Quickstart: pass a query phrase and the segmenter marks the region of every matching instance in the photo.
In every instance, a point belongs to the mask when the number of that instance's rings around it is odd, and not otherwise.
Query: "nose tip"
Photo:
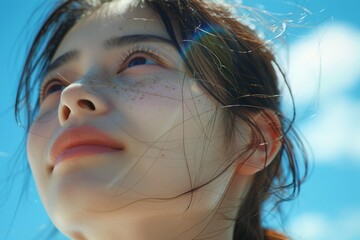
[[[72,118],[84,118],[91,115],[93,116],[103,114],[107,112],[108,108],[106,101],[102,97],[102,96],[91,91],[81,84],[73,84],[75,85],[70,85],[61,93],[60,103],[58,111],[59,120],[61,125],[65,124],[68,121]]]

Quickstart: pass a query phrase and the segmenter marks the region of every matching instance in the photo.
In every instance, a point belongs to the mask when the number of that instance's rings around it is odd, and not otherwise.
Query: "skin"
[[[239,155],[251,141],[250,129],[240,122],[236,122],[241,133],[235,140],[232,146],[223,146],[227,138],[224,127],[224,116],[216,101],[198,85],[195,80],[185,73],[181,58],[172,45],[156,41],[148,41],[120,48],[105,49],[103,43],[110,38],[137,34],[154,35],[169,39],[161,21],[149,7],[132,6],[131,1],[117,1],[103,6],[98,10],[75,25],[64,38],[56,52],[53,61],[69,51],[77,50],[78,57],[51,71],[43,82],[58,79],[42,98],[39,115],[30,129],[27,146],[29,162],[43,203],[50,217],[57,228],[71,239],[85,239],[89,240],[110,239],[154,240],[165,239],[231,239],[235,214],[250,186],[254,174],[265,166],[261,159],[264,154],[262,149],[254,149],[253,155],[246,159],[251,167],[247,167]],[[96,154],[70,161],[64,161],[54,167],[49,165],[49,151],[56,138],[65,130],[82,126],[93,126],[125,145],[123,152]],[[264,117],[255,117],[266,138],[273,139],[274,135],[264,123]],[[152,49],[159,58],[152,57],[140,51],[124,59],[131,49],[139,50]],[[80,99],[85,99],[95,105],[95,111],[87,105],[77,104]],[[268,164],[279,147],[270,147]],[[190,193],[189,191],[204,184],[204,186]]]

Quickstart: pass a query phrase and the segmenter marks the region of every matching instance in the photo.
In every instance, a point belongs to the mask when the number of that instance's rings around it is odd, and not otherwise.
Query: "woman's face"
[[[185,73],[183,62],[166,31],[160,18],[148,7],[132,7],[130,1],[117,1],[102,6],[99,10],[77,23],[67,34],[56,51],[48,75],[44,78],[40,112],[29,133],[27,149],[30,164],[41,197],[47,211],[57,227],[65,234],[75,239],[116,239],[121,236],[127,239],[160,239],[191,230],[191,226],[205,224],[213,215],[233,176],[234,168],[228,168],[220,177],[216,178],[235,158],[239,152],[226,150],[224,129],[223,112],[217,109],[217,104],[198,84],[195,79]],[[238,151],[246,144],[245,140],[237,145]],[[207,185],[191,193],[189,191],[203,184]]]

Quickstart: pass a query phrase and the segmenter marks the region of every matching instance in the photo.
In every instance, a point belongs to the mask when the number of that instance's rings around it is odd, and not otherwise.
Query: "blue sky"
[[[301,14],[300,8],[293,5],[300,5],[311,11],[306,17],[302,27],[294,27],[288,22],[288,28],[284,35],[286,43],[277,50],[292,85],[299,114],[298,126],[312,147],[312,156],[313,166],[310,179],[304,184],[300,197],[292,203],[286,205],[289,215],[285,228],[295,239],[312,240],[336,240],[340,239],[349,240],[360,239],[360,192],[358,188],[360,181],[360,100],[360,16],[357,11],[360,7],[360,2],[333,0],[290,0],[286,1],[274,0],[243,0],[244,4],[254,5],[263,9],[279,13],[287,13],[291,10],[293,14],[282,19],[297,19]],[[19,74],[28,40],[31,35],[34,24],[26,25],[39,0],[14,0],[10,1],[0,0],[1,13],[0,18],[0,26],[3,33],[0,39],[0,72],[2,73],[0,93],[0,182],[7,168],[7,163],[14,154],[22,138],[23,130],[15,122],[12,109],[16,88],[16,80]],[[9,235],[10,240],[29,239],[36,234],[35,230],[46,227],[48,222],[32,179],[29,190],[20,206]],[[15,184],[6,204],[0,207],[0,239],[4,238],[16,206],[15,202],[20,192],[21,177],[15,180]],[[288,101],[286,94],[283,100]]]

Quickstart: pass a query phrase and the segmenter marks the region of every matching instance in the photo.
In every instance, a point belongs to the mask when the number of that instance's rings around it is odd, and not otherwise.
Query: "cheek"
[[[28,134],[27,145],[27,151],[29,156],[29,160],[37,162],[40,160],[36,158],[42,158],[44,157],[43,152],[45,149],[55,130],[59,127],[59,123],[57,115],[57,109],[53,109],[53,110],[45,112],[40,112],[40,114],[37,118],[33,123],[30,129]],[[33,159],[35,158],[38,160]]]
[[[113,101],[116,105],[118,115],[112,119],[133,138],[131,146],[134,153],[145,152],[141,159],[147,157],[157,159],[161,158],[168,159],[176,159],[184,165],[176,167],[179,169],[185,169],[190,170],[190,179],[196,179],[201,170],[202,182],[209,180],[224,164],[224,138],[223,123],[220,116],[216,116],[217,105],[215,101],[206,94],[198,85],[194,79],[182,77],[176,74],[171,74],[159,76],[154,74],[141,79],[124,79],[121,85],[112,90]],[[204,158],[209,163],[204,166]]]
[[[47,166],[47,162],[46,155],[47,157],[48,146],[49,140],[53,134],[54,130],[58,128],[59,124],[56,116],[56,112],[48,112],[48,113],[40,115],[37,119],[32,125],[29,131],[27,141],[27,153],[30,166],[37,185],[40,193],[40,194],[44,191],[46,181],[48,177]]]
[[[168,132],[170,130],[177,124],[182,111],[182,90],[178,78],[170,74],[166,74],[161,76],[157,74],[152,74],[145,77],[136,79],[129,77],[122,82],[121,86],[117,86],[114,90],[114,99],[113,99],[119,112],[122,125],[130,135],[143,141],[152,142]]]

